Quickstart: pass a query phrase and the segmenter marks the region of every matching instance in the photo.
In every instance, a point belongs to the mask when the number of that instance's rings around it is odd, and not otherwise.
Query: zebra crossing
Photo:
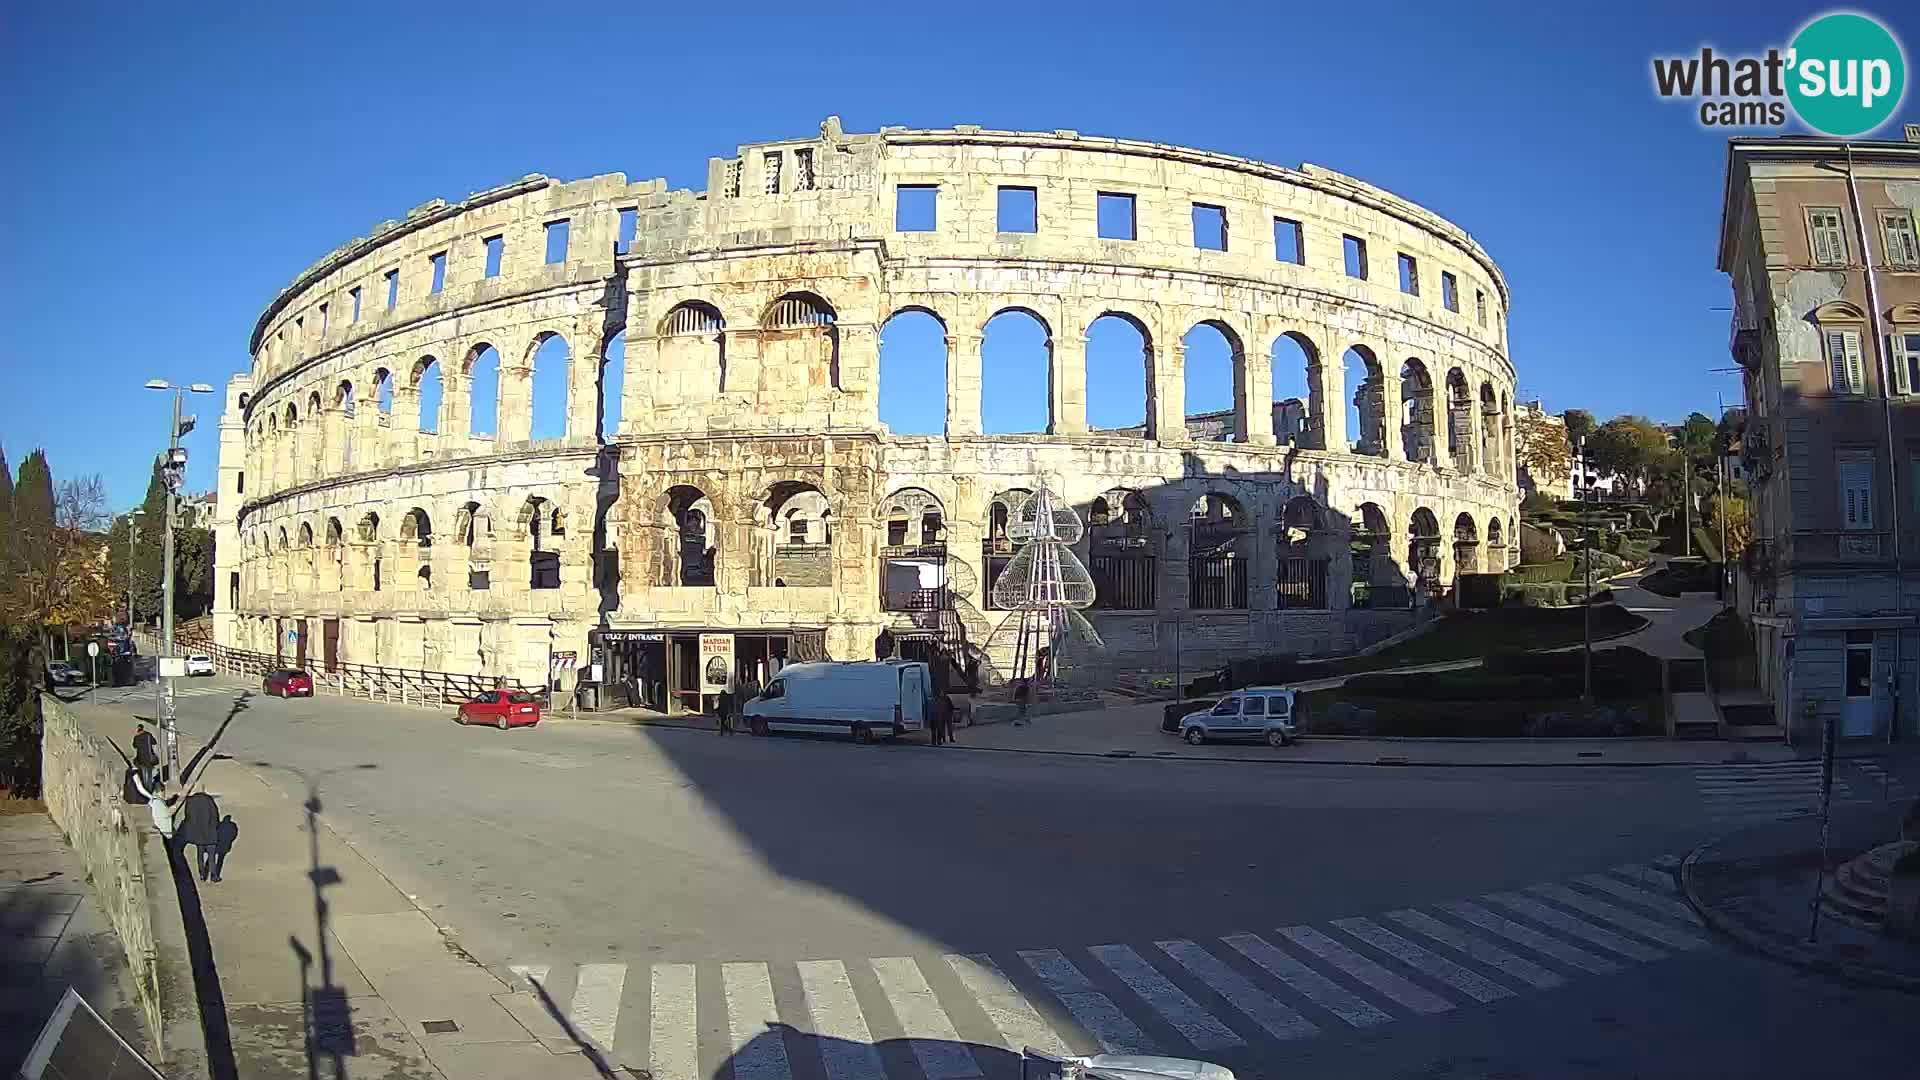
[[[1634,865],[1430,907],[1231,934],[1204,941],[1183,938],[984,953],[764,962],[656,963],[640,974],[619,963],[512,965],[519,988],[536,991],[571,1031],[620,1066],[649,1073],[656,1080],[694,1080],[731,1069],[736,1080],[788,1080],[795,1075],[843,1080],[958,1080],[1015,1075],[1022,1047],[1054,1054],[1130,1053],[1202,1058],[1244,1070],[1281,1044],[1487,1005],[1715,947],[1668,876],[1647,866]]]
[[[1822,765],[1817,759],[1785,762],[1705,766],[1694,768],[1695,782],[1709,821],[1717,826],[1738,826],[1769,823],[1818,813]],[[1847,759],[1836,762],[1831,800],[1835,805],[1876,803],[1886,799],[1899,800],[1913,798],[1912,785],[1873,760]]]

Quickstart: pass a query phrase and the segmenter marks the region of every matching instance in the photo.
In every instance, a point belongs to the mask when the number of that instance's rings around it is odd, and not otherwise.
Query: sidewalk
[[[123,982],[127,964],[110,923],[97,905],[81,859],[68,846],[54,822],[43,812],[0,815],[0,1076],[12,1077],[65,990],[71,985],[131,1046],[151,1057],[152,1047],[146,1020]]]
[[[1304,736],[1291,747],[1273,748],[1258,742],[1210,743],[1195,748],[1160,730],[1163,702],[1036,717],[1026,726],[999,724],[959,729],[954,746],[958,749],[1181,760],[1334,765],[1533,766],[1677,766],[1795,760],[1796,753],[1784,745],[1675,740],[1663,738],[1465,739]]]
[[[180,901],[190,936],[203,924],[214,970],[199,979],[200,1000],[222,998],[236,1074],[249,1080],[343,1074],[358,1078],[478,1080],[582,1080],[603,1075],[532,994],[508,986],[450,944],[405,895],[325,824],[326,778],[275,771],[265,778],[248,766],[209,752],[194,780],[240,828],[220,883],[188,881]],[[125,722],[122,714],[87,709],[85,719],[104,733]],[[201,753],[201,742],[182,735],[182,763]]]
[[[1814,817],[1748,829],[1710,842],[1693,851],[1682,864],[1681,883],[1688,899],[1710,927],[1752,950],[1781,961],[1853,981],[1920,992],[1920,942],[1901,941],[1850,924],[1823,910],[1816,942],[1807,940],[1820,860],[1820,826]],[[1835,809],[1828,836],[1827,874],[1829,879],[1843,862],[1879,844],[1898,839],[1900,806]]]

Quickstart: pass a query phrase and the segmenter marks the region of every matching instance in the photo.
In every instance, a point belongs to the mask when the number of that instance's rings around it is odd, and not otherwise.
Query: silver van
[[[1248,687],[1229,692],[1210,708],[1194,712],[1181,719],[1177,730],[1188,744],[1199,746],[1211,739],[1262,738],[1274,747],[1289,745],[1298,737],[1298,720],[1295,689],[1283,687]]]

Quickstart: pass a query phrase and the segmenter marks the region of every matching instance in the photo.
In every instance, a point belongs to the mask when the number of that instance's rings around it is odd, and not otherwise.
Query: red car
[[[497,689],[485,691],[459,706],[456,718],[461,725],[476,724],[491,725],[503,730],[513,727],[538,725],[540,718],[540,707],[536,698],[526,692]]]
[[[295,669],[286,669],[269,672],[264,678],[262,689],[264,694],[286,697],[312,697],[314,692],[313,680],[306,671]]]

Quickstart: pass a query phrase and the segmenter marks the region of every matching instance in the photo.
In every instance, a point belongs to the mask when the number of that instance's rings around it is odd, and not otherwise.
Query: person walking
[[[224,863],[239,835],[238,825],[229,814],[220,821],[216,834],[216,841],[212,863],[210,880],[216,883],[221,881]]]
[[[137,722],[133,742],[135,751],[134,766],[141,776],[145,789],[152,789],[158,786],[156,771],[160,763],[155,738],[143,725]]]
[[[183,807],[182,820],[178,833],[182,845],[193,845],[196,849],[198,873],[201,881],[207,881],[214,866],[214,854],[219,841],[220,814],[214,798],[205,792],[197,792],[186,796]]]
[[[162,837],[164,842],[171,844],[175,834],[174,811],[179,797],[166,795],[159,785],[150,786],[145,783],[138,768],[132,776],[135,787],[147,801],[155,829]]]
[[[733,732],[733,717],[739,690],[739,683],[736,671],[730,668],[727,673],[723,688],[718,697],[718,733],[724,736]]]

